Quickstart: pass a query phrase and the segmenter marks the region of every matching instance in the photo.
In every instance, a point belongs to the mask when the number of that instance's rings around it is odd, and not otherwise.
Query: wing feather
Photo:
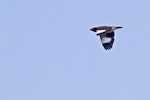
[[[112,33],[104,33],[100,35],[100,37],[103,47],[107,50],[111,49],[113,45],[114,41],[114,32],[110,32]]]

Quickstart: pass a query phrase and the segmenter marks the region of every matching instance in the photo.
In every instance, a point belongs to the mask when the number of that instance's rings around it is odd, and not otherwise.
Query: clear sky
[[[0,100],[150,100],[150,31],[149,33],[150,25],[150,0],[1,0],[0,3]],[[105,51],[101,44],[99,37],[96,36],[94,32],[89,31],[91,27],[106,25],[122,26],[124,29],[116,30],[114,46],[110,51]]]

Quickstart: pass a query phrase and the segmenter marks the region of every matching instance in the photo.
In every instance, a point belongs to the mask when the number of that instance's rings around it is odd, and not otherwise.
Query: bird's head
[[[91,28],[90,30],[94,32],[98,31],[97,30],[97,28]]]

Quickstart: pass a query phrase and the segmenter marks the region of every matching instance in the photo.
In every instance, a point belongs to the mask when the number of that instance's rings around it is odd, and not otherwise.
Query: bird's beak
[[[94,31],[93,27],[92,29],[91,27],[90,31]]]
[[[91,28],[90,31],[96,32],[96,28]]]

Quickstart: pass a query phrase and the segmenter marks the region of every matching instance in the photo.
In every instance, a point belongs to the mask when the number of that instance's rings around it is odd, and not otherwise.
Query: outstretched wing
[[[103,47],[107,50],[111,49],[113,45],[114,39],[114,32],[110,32],[112,33],[106,33],[100,34],[100,37]]]

